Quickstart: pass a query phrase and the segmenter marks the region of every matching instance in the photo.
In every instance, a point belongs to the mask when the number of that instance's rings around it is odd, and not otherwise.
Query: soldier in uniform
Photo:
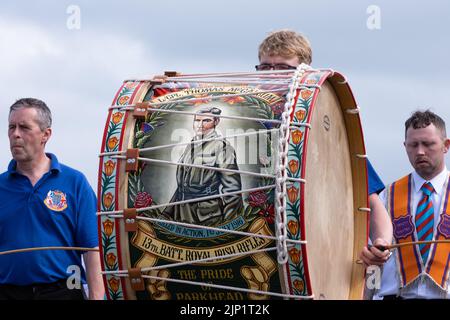
[[[208,107],[198,111],[194,117],[193,127],[195,135],[191,142],[184,151],[178,163],[201,165],[226,169],[239,170],[236,160],[236,154],[234,149],[226,139],[216,139],[221,136],[215,130],[221,118],[210,115],[221,115],[221,110],[215,107]],[[177,188],[170,202],[174,202],[227,193],[241,190],[241,178],[239,173],[218,171],[186,166],[178,166],[176,174]],[[234,218],[239,215],[243,207],[242,194],[237,194],[208,200],[165,207],[164,214],[177,221],[208,226],[218,225],[227,220]]]

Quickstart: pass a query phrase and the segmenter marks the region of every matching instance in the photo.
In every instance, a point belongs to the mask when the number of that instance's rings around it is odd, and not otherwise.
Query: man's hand
[[[372,246],[364,247],[360,255],[360,259],[363,261],[366,266],[373,265],[383,265],[389,258],[392,253],[388,250],[381,251],[376,247],[381,246],[388,246],[389,244],[385,239],[377,238],[374,242]]]

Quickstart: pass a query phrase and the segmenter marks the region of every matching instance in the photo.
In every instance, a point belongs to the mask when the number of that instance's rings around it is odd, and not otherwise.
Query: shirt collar
[[[51,159],[50,170],[48,170],[52,172],[55,173],[61,172],[61,166],[57,158],[54,154],[50,153],[46,153],[46,156]],[[9,164],[7,172],[8,170],[9,175],[18,173],[17,172],[17,164],[16,160],[12,159]]]
[[[415,171],[412,174],[414,185],[414,190],[417,194],[418,193],[425,182],[430,182],[432,185],[434,189],[437,194],[441,194],[444,185],[449,174],[449,173],[446,167],[444,167],[443,171],[436,176],[432,179],[428,181],[424,179]]]

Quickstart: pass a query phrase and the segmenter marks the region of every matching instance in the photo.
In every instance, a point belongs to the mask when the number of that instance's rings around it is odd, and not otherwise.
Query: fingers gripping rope
[[[279,264],[285,264],[288,258],[287,253],[287,236],[286,223],[287,219],[286,210],[286,188],[287,174],[286,167],[288,159],[289,140],[290,132],[290,116],[294,107],[296,93],[299,86],[299,82],[307,70],[312,69],[307,65],[302,63],[297,69],[293,76],[289,85],[289,89],[283,111],[280,128],[280,134],[281,138],[278,144],[278,149],[279,157],[277,157],[276,166],[276,192],[275,196],[276,214],[276,226],[277,248],[278,255],[277,259]]]

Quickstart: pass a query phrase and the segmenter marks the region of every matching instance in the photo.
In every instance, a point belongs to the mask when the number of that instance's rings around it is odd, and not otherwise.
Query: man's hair
[[[37,112],[37,120],[39,127],[42,131],[46,129],[51,127],[52,123],[52,117],[51,112],[47,105],[42,101],[38,99],[32,98],[23,98],[16,101],[10,108],[9,115],[13,111],[23,108],[34,108]]]
[[[423,111],[418,110],[413,113],[410,118],[407,119],[405,123],[405,136],[406,138],[406,133],[409,128],[418,129],[427,127],[431,124],[435,124],[434,125],[440,132],[443,139],[447,136],[446,132],[446,128],[445,121],[440,117],[434,113],[429,110]]]
[[[286,29],[271,32],[262,42],[259,47],[259,60],[263,55],[274,56],[280,56],[286,58],[297,57],[300,64],[303,63],[310,65],[312,61],[312,49],[309,40],[304,36],[294,31]]]

